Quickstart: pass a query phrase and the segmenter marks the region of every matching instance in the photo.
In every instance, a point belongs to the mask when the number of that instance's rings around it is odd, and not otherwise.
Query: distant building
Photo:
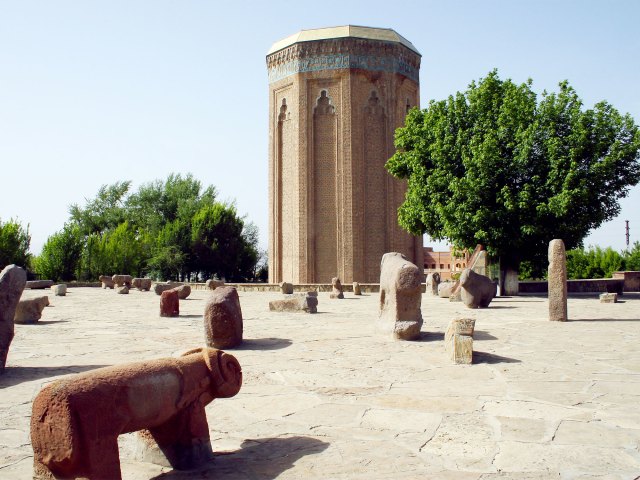
[[[381,255],[393,251],[400,252],[417,265],[422,265],[422,236],[412,236],[398,226],[397,210],[404,199],[407,183],[391,176],[383,166],[395,151],[393,139],[395,129],[402,125],[409,109],[419,105],[419,79],[420,55],[410,42],[391,29],[349,26],[302,31],[275,43],[267,54],[269,82],[269,281],[274,284],[284,281],[296,283],[329,283],[334,276],[346,283],[354,281],[372,283],[379,282]]]
[[[452,278],[452,274],[459,273],[469,265],[470,253],[465,249],[460,257],[453,254],[453,247],[449,247],[449,251],[434,251],[433,247],[424,247],[424,273],[427,274],[436,272],[439,273],[442,280],[447,280]]]

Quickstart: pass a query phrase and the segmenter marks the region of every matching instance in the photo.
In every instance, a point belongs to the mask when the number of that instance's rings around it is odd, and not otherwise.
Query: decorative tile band
[[[362,69],[372,71],[381,71],[391,73],[399,73],[418,83],[419,79],[419,73],[417,68],[400,58],[388,56],[362,55],[350,54],[328,54],[309,57],[301,59],[293,59],[268,69],[269,84],[294,74],[298,73],[352,68],[353,69]]]

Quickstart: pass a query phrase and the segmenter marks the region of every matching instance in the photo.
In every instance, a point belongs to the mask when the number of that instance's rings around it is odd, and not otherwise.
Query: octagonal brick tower
[[[383,166],[394,153],[393,137],[395,129],[403,124],[406,113],[412,107],[419,105],[419,77],[420,55],[411,43],[391,29],[349,26],[302,31],[275,43],[267,54],[269,85],[269,200],[270,214],[269,251],[269,281],[274,284],[283,281],[298,283],[329,283],[335,275],[344,282],[378,283],[381,257],[387,251],[401,252],[417,265],[422,266],[422,237],[411,236],[398,226],[397,209],[403,200],[407,184],[392,177]]]

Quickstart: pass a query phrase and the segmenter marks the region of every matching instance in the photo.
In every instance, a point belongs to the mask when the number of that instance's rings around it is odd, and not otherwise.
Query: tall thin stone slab
[[[548,258],[549,262],[548,273],[548,284],[549,318],[550,321],[567,321],[567,281],[566,256],[564,242],[560,239],[554,239],[549,243]]]
[[[9,265],[4,268],[0,274],[0,374],[4,373],[5,366],[9,348],[14,336],[14,318],[15,312],[26,283],[26,272],[21,268],[15,265]]]

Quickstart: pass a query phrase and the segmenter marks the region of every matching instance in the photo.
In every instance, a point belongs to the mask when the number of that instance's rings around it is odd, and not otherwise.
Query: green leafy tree
[[[235,206],[221,203],[214,203],[199,210],[192,220],[192,245],[195,263],[202,276],[208,278],[214,275],[233,281],[246,281],[253,277],[253,269],[258,259],[257,244],[257,230],[254,224],[245,224],[242,218],[238,217]]]
[[[624,269],[630,271],[640,271],[640,242],[635,242],[631,250],[627,250],[623,252],[624,264]]]
[[[43,247],[41,254],[35,258],[33,264],[35,272],[40,278],[49,279],[56,281],[69,281],[76,278],[76,271],[79,264],[84,244],[84,237],[78,225],[74,224],[68,224],[59,232],[55,233],[48,238]]]
[[[490,254],[500,259],[501,269],[513,279],[522,260],[529,261],[537,272],[546,267],[548,242],[555,237],[563,239],[568,250],[579,246],[588,232],[619,213],[619,201],[640,179],[640,133],[632,118],[621,114],[604,101],[596,104],[593,109],[583,110],[581,101],[567,82],[560,83],[558,93],[543,93],[540,102],[531,88],[532,81],[518,85],[509,80],[503,81],[495,70],[477,83],[472,82],[466,92],[456,94],[443,101],[432,101],[426,109],[409,111],[404,126],[396,130],[395,141],[397,151],[385,166],[392,175],[409,180],[405,201],[399,209],[399,224],[415,235],[427,233],[436,240],[448,239],[458,248],[472,248],[478,243],[485,245]]]
[[[610,247],[603,249],[601,247],[595,246],[587,249],[579,248],[567,251],[567,278],[574,279],[611,278],[613,272],[624,269],[624,257]]]
[[[94,233],[101,233],[107,230],[115,228],[125,220],[125,201],[131,185],[131,181],[124,181],[109,185],[105,185],[101,186],[95,198],[87,200],[84,208],[74,204],[70,206],[69,210],[71,222],[78,225],[82,234],[87,235]]]
[[[11,219],[3,224],[0,219],[0,271],[6,266],[12,264],[27,268],[31,256],[29,252],[30,242],[31,238],[29,232],[29,225],[25,228],[16,220]]]

